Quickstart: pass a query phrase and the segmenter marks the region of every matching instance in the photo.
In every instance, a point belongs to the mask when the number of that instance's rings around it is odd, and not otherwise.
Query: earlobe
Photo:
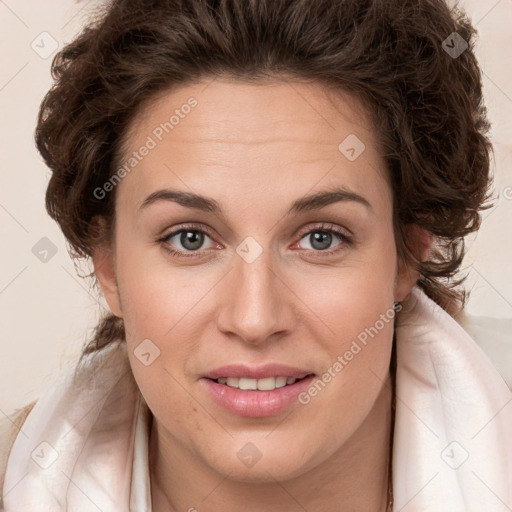
[[[94,247],[92,257],[95,274],[97,278],[104,296],[113,314],[120,318],[123,316],[120,303],[118,287],[115,272],[114,253],[111,247],[104,243],[99,243]]]
[[[417,260],[422,262],[428,260],[432,243],[432,234],[415,224],[406,225],[406,243],[407,247]],[[420,276],[419,271],[414,267],[412,262],[402,262],[399,266],[395,286],[395,301],[402,301],[408,296],[412,289],[416,284]]]

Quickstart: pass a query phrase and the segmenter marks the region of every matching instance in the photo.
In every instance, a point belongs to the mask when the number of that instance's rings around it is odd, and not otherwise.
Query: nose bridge
[[[237,335],[248,343],[256,344],[265,342],[274,332],[281,331],[287,327],[287,322],[285,318],[287,305],[283,302],[282,285],[273,268],[273,256],[270,249],[264,249],[253,237],[248,237],[237,247],[234,262],[234,268],[230,275],[228,286],[229,297],[219,318],[219,328],[226,333],[231,332]]]

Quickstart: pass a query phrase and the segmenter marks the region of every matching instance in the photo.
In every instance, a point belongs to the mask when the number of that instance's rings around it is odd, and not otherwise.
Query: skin
[[[407,297],[419,275],[398,261],[392,222],[392,191],[372,125],[362,104],[348,92],[334,97],[318,84],[278,81],[249,84],[221,78],[198,82],[165,92],[138,114],[127,132],[124,158],[142,146],[155,128],[193,95],[199,103],[116,187],[116,225],[112,245],[97,247],[93,260],[97,276],[111,310],[124,320],[132,372],[154,416],[150,437],[150,457],[153,511],[197,511],[293,511],[386,510],[391,426],[389,366],[394,324],[390,322],[306,405],[297,403],[279,415],[262,418],[243,418],[227,411],[212,402],[200,379],[209,370],[234,362],[258,365],[271,361],[307,368],[321,376],[364,329],[374,325],[379,316]],[[139,211],[146,196],[165,187],[212,197],[221,205],[226,217],[191,209],[170,201],[159,201]],[[285,214],[294,200],[336,185],[366,198],[369,208],[355,201],[340,201],[310,212]],[[186,222],[211,229],[193,258],[173,256],[164,251],[165,244],[190,255],[195,252],[181,243],[179,235],[158,242]],[[333,235],[328,249],[341,249],[327,256],[312,238],[324,221],[352,237],[351,244]],[[355,161],[349,161],[337,147],[350,134],[355,134],[367,147]],[[150,366],[144,366],[133,353],[143,339],[150,339],[162,353]],[[251,264],[236,254],[238,245],[250,235],[264,250]],[[250,441],[261,451],[261,459],[251,468],[242,463],[236,453]],[[417,230],[412,230],[409,245],[420,256],[426,252]]]

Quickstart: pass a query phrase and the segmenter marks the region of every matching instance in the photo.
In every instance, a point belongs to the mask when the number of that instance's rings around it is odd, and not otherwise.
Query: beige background
[[[36,398],[53,383],[58,373],[72,364],[100,315],[100,309],[95,292],[90,290],[88,282],[78,277],[66,250],[64,239],[56,224],[47,216],[44,206],[44,194],[49,174],[34,146],[33,135],[39,103],[51,84],[49,68],[55,49],[70,41],[80,28],[96,1],[42,0],[0,0],[0,48],[2,63],[0,70],[1,149],[0,222],[1,256],[0,277],[0,337],[2,346],[0,365],[0,413],[8,415],[15,409]],[[495,147],[495,171],[496,207],[486,212],[482,230],[471,241],[466,265],[470,273],[468,284],[472,291],[468,312],[493,317],[512,317],[512,153],[512,68],[510,54],[512,46],[512,2],[508,0],[467,0],[461,2],[479,31],[477,51],[482,66],[486,101],[493,124],[492,137]],[[44,263],[31,250],[45,236],[55,245],[57,252]]]

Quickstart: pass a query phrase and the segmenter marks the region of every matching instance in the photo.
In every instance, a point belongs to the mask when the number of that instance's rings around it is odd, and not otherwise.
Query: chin
[[[208,465],[218,473],[229,476],[229,480],[250,483],[273,483],[293,479],[309,471],[315,465],[309,451],[312,447],[310,442],[301,447],[295,443],[291,445],[285,441],[276,438],[275,442],[252,436],[248,436],[246,441],[235,440],[230,446],[223,446],[215,453],[210,453],[205,457]]]

